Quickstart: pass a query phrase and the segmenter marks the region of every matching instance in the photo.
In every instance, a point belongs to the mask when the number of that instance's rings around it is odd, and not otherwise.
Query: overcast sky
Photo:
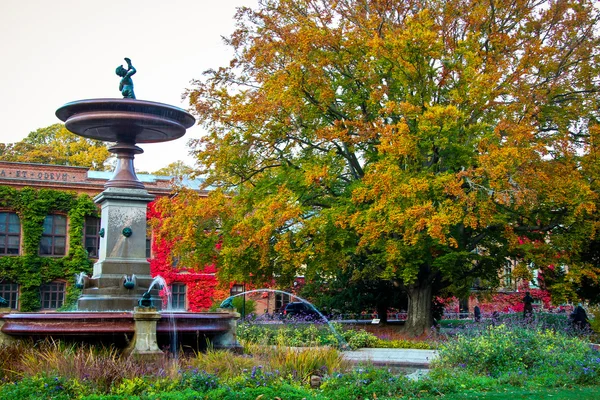
[[[118,89],[119,78],[114,72],[117,66],[125,63],[122,58],[129,57],[138,72],[133,78],[136,98],[169,104],[187,109],[188,105],[180,99],[190,80],[200,78],[204,70],[224,65],[231,59],[231,50],[222,43],[221,36],[228,36],[233,30],[235,8],[243,5],[257,7],[257,0],[0,0],[0,140],[5,143],[19,142],[32,131],[59,122],[54,113],[64,103],[82,99],[122,97]],[[194,126],[183,138],[167,143],[141,145],[145,153],[137,156],[134,164],[139,171],[155,171],[178,159],[192,165],[193,160],[188,154],[187,140],[202,135],[201,127]]]

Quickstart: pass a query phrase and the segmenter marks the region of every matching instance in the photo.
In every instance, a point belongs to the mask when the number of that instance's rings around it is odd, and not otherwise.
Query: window
[[[151,238],[147,237],[146,237],[146,247],[145,252],[146,250],[146,258],[149,259],[152,257],[151,246]]]
[[[47,215],[44,221],[42,238],[41,239],[39,253],[42,255],[61,256],[66,254],[66,229],[67,231],[66,217],[62,215]]]
[[[291,296],[287,294],[280,293],[276,293],[275,298],[275,310],[278,311],[283,311],[284,307],[289,303],[291,302]]]
[[[533,271],[532,276],[533,274],[533,278],[530,282],[530,287],[534,289],[539,289],[542,284],[543,286],[543,280],[539,272],[540,272],[539,269],[535,268],[535,266],[533,266]]]
[[[52,282],[47,284],[42,285],[40,289],[41,299],[41,303],[42,309],[48,310],[51,309],[57,309],[63,305],[65,294],[65,282]]]
[[[171,287],[171,291],[172,301],[171,303],[172,309],[179,310],[186,310],[186,284],[173,283]]]
[[[18,284],[14,283],[0,283],[0,296],[8,302],[11,309],[18,309],[18,298],[19,288]]]
[[[0,215],[0,255],[19,255],[20,239],[20,221],[18,216],[16,213],[2,212]]]
[[[84,247],[88,253],[88,257],[93,258],[98,258],[99,246],[100,238],[99,234],[100,228],[100,218],[94,217],[86,217],[84,227]]]
[[[512,264],[508,261],[507,260],[504,266],[504,285],[507,289],[508,288],[512,287]]]

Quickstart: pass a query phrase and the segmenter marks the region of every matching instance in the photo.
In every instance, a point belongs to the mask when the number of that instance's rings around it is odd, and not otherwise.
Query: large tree
[[[186,220],[190,222],[175,251],[188,258],[217,257],[222,277],[261,281],[285,279],[299,273],[311,278],[334,276],[341,270],[351,272],[352,280],[385,280],[394,282],[409,295],[407,330],[418,335],[431,327],[431,302],[436,290],[464,293],[478,276],[493,284],[508,256],[539,267],[570,262],[582,239],[594,233],[585,220],[596,206],[589,159],[598,145],[592,119],[598,115],[599,53],[598,11],[592,0],[489,0],[262,0],[258,9],[241,8],[236,15],[237,29],[226,41],[236,53],[229,65],[210,71],[189,90],[189,100],[209,134],[194,144],[208,184],[218,188],[203,205],[184,212],[193,202],[190,192],[182,195],[171,210],[171,233]],[[210,251],[218,240],[220,251]]]
[[[32,132],[20,142],[4,145],[0,149],[0,158],[5,161],[42,163],[46,164],[65,165],[88,167],[94,170],[104,170],[110,168],[107,162],[111,156],[108,150],[108,145],[102,141],[89,139],[74,134],[67,130],[63,124],[59,123],[47,127],[38,129]]]

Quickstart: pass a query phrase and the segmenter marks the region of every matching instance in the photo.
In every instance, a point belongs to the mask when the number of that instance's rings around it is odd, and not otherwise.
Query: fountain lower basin
[[[1,327],[0,332],[12,339],[31,338],[35,340],[48,338],[66,340],[73,339],[79,342],[100,343],[108,344],[123,348],[127,347],[132,340],[135,332],[134,312],[116,312],[63,312],[41,313],[12,313],[0,315]],[[178,345],[180,348],[198,351],[205,349],[209,340],[213,348],[224,348],[237,350],[239,345],[232,335],[231,329],[240,314],[228,312],[206,312],[200,313],[178,312],[162,312],[156,326],[156,335],[159,347],[164,348],[169,346],[171,336],[176,332]]]

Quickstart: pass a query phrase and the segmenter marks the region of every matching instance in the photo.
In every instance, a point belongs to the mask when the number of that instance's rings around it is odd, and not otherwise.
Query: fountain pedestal
[[[132,343],[131,354],[144,357],[162,355],[163,353],[159,348],[157,344],[157,337],[156,333],[157,327],[157,322],[161,317],[160,313],[155,308],[145,307],[134,307],[133,318],[135,322],[135,330],[134,339]]]
[[[149,287],[153,279],[150,274],[150,267],[146,257],[146,214],[147,204],[155,198],[145,190],[114,187],[110,187],[94,198],[95,202],[101,206],[101,228],[105,234],[100,241],[99,261],[94,264],[93,276],[88,281],[78,302],[78,311],[106,311],[131,310],[138,304],[138,300]],[[135,275],[135,286],[129,290],[123,284],[126,276],[130,277]],[[154,307],[161,309],[161,301],[156,295],[151,299]]]

